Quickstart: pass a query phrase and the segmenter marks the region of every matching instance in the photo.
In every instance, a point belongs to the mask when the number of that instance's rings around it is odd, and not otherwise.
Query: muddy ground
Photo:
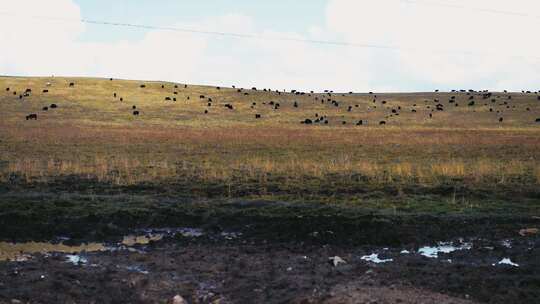
[[[23,243],[30,241],[47,241],[72,245],[89,242],[101,242],[105,250],[71,254],[55,252],[25,254],[17,261],[0,261],[0,303],[171,303],[174,295],[180,295],[189,303],[537,303],[540,296],[540,235],[532,233],[520,236],[520,229],[540,227],[540,218],[532,210],[508,209],[504,212],[401,212],[394,210],[376,210],[362,206],[273,201],[248,198],[199,198],[164,195],[150,191],[127,193],[120,191],[92,193],[77,190],[49,192],[44,188],[2,187],[0,210],[0,241]],[[121,244],[122,237],[130,234],[161,235],[147,244],[127,246]],[[197,231],[192,234],[178,231]]]

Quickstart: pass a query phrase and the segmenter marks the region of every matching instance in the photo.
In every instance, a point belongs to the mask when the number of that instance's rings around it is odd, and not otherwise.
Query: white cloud
[[[531,36],[531,30],[540,25],[539,19],[522,16],[482,11],[478,9],[489,9],[493,11],[506,11],[519,13],[540,11],[540,2],[533,0],[525,0],[509,2],[502,0],[449,1],[443,2],[451,5],[432,5],[441,1],[416,1],[410,2],[394,0],[371,1],[367,0],[330,0],[327,12],[327,26],[334,31],[342,33],[347,41],[352,42],[398,46],[403,50],[398,53],[394,73],[406,73],[410,77],[426,82],[449,87],[453,85],[464,86],[490,85],[494,88],[504,83],[515,89],[532,82],[529,78],[525,83],[521,73],[523,69],[530,70],[532,66],[537,73],[528,73],[537,83],[540,78],[540,72],[538,55],[540,51],[540,41]],[[378,60],[393,59],[393,55],[388,52]]]
[[[326,22],[306,25],[307,35],[294,32],[275,32],[270,29],[259,29],[253,17],[237,14],[210,17],[191,24],[176,24],[170,26],[211,31],[247,33],[269,37],[285,37],[297,39],[342,40],[353,43],[400,46],[401,51],[360,48],[350,48],[284,41],[228,38],[206,35],[199,35],[163,30],[148,31],[142,39],[110,42],[83,42],[79,40],[88,25],[62,19],[79,20],[81,16],[80,8],[70,0],[15,0],[4,3],[3,11],[18,12],[21,16],[11,17],[0,15],[0,41],[3,46],[0,50],[0,73],[23,75],[69,75],[162,80],[223,85],[239,85],[278,88],[354,90],[415,90],[435,87],[448,88],[533,88],[540,80],[540,40],[534,38],[533,31],[540,23],[536,18],[436,5],[430,0],[418,0],[414,3],[407,3],[401,0],[329,0],[326,11]],[[441,2],[453,5],[496,10],[524,13],[540,11],[540,3],[534,0],[509,1],[497,0],[454,1]],[[61,20],[56,21],[28,18],[22,16],[52,16]],[[461,51],[475,53],[468,56]]]

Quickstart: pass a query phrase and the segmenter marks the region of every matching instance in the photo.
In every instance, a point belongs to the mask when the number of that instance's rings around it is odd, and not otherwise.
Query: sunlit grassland
[[[277,185],[282,189],[294,188],[306,193],[341,183],[360,186],[367,184],[416,185],[433,186],[443,184],[482,186],[515,185],[533,187],[540,185],[540,125],[534,122],[540,115],[540,102],[534,94],[494,94],[495,103],[476,96],[477,106],[467,107],[468,97],[465,93],[437,93],[378,94],[377,98],[369,94],[310,94],[302,95],[246,90],[239,93],[234,89],[185,85],[171,83],[72,78],[0,78],[0,178],[4,181],[20,178],[27,182],[45,182],[66,176],[72,176],[120,185],[133,185],[143,183],[225,184],[237,189],[249,185],[251,192],[262,193],[271,192],[267,185]],[[314,119],[316,114],[329,117],[329,125],[304,125],[299,122],[307,118]],[[433,99],[439,99],[445,106],[445,111],[432,113]],[[21,100],[17,97],[26,88],[32,88],[32,95]],[[27,121],[23,118],[29,113],[38,113],[38,121]],[[339,107],[319,101],[328,98],[341,102]],[[447,103],[450,96],[457,96],[459,108]],[[42,111],[42,107],[53,103],[58,104],[58,109]],[[396,107],[401,107],[399,116],[387,117]],[[277,110],[268,105],[269,101],[279,102],[281,107]],[[132,116],[133,104],[142,115]],[[234,110],[225,109],[226,102],[234,105]],[[360,126],[354,125],[361,119],[369,124]],[[165,97],[176,98],[177,102],[165,101]],[[380,120],[388,121],[386,126],[377,125]],[[498,123],[498,117],[504,117],[504,123]],[[262,115],[262,119],[255,119],[255,113]],[[208,107],[208,98],[212,98],[212,106]],[[75,87],[68,87],[69,82],[75,82]],[[42,93],[42,89],[49,89],[49,93]]]

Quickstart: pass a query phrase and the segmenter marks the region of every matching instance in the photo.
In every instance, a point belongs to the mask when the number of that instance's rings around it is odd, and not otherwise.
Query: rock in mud
[[[338,256],[334,256],[329,258],[331,264],[335,267],[336,267],[340,264],[346,264],[346,261],[340,257]]]
[[[172,303],[173,304],[187,304],[187,302],[182,296],[178,295],[177,295],[173,298]]]
[[[520,235],[526,237],[524,236],[535,235],[539,233],[539,229],[537,228],[528,228],[526,229],[521,229],[519,232]]]

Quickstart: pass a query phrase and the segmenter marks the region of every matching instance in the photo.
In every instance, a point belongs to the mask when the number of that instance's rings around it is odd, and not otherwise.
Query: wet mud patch
[[[103,303],[113,303],[120,300],[135,303],[168,302],[178,294],[192,303],[211,303],[217,301],[224,303],[356,303],[353,299],[363,299],[367,303],[415,303],[422,299],[427,303],[535,303],[540,295],[540,260],[539,256],[540,242],[537,238],[490,239],[457,239],[440,243],[413,243],[398,247],[365,245],[352,247],[276,242],[260,242],[236,235],[234,239],[227,238],[229,234],[204,234],[197,236],[172,233],[173,229],[168,229],[171,233],[158,240],[120,250],[95,251],[76,255],[61,253],[34,255],[32,259],[21,261],[0,262],[0,302],[12,299],[27,300],[39,299],[44,303],[97,301]],[[442,248],[436,256],[425,256],[425,247]],[[509,258],[520,267],[495,263],[505,258]],[[337,256],[342,261],[333,264]]]

